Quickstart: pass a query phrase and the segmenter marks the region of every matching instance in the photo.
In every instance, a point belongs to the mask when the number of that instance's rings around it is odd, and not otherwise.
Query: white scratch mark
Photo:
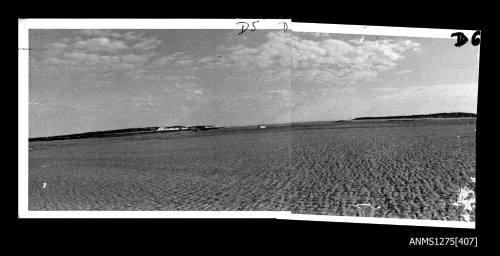
[[[372,207],[370,203],[364,203],[362,204],[358,204],[354,205],[357,207],[362,206],[367,206],[373,209],[377,209],[381,207],[379,206],[375,208],[373,206]]]
[[[369,203],[364,203],[362,204],[358,204],[354,205],[357,209],[362,211],[361,214],[363,216],[372,216],[374,215],[374,211],[378,210],[382,206],[374,207]],[[369,209],[365,209],[365,207],[369,207]],[[371,213],[370,211],[371,209]]]
[[[473,190],[468,188],[469,187],[462,187],[464,188],[460,188],[459,195],[456,202],[455,202],[451,204],[457,207],[458,207],[461,213],[460,216],[463,220],[469,222],[470,220],[470,215],[475,209],[475,194]]]

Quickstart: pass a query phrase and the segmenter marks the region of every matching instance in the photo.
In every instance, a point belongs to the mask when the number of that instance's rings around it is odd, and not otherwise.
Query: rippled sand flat
[[[297,184],[292,193],[293,202],[292,212],[350,216],[385,217],[444,220],[461,220],[462,210],[454,205],[458,199],[460,191],[465,187],[474,189],[474,180],[476,170],[475,153],[475,121],[467,120],[434,120],[426,121],[390,122],[383,126],[377,125],[357,128],[304,130],[294,133],[293,140],[294,147],[292,161],[297,170]],[[476,216],[473,211],[471,221]]]
[[[194,133],[190,132],[39,142],[30,142],[29,161],[29,210],[286,210],[298,213],[452,220],[460,219],[460,209],[453,205],[462,187],[474,188],[475,167],[475,119],[448,120],[376,121],[335,123],[321,123],[264,129],[219,130]]]
[[[289,199],[286,190],[290,184],[291,175],[290,168],[291,142],[290,131],[283,130],[274,132],[238,132],[234,133],[216,132],[141,135],[112,138],[100,138],[30,143],[30,175],[29,210],[284,210],[288,209]]]

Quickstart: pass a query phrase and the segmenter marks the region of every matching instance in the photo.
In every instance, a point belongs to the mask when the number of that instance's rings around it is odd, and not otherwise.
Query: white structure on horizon
[[[258,125],[258,128],[263,129],[267,127],[264,125]]]
[[[159,131],[173,131],[186,130],[187,128],[188,127],[178,126],[174,126],[172,127],[160,127],[156,130]]]

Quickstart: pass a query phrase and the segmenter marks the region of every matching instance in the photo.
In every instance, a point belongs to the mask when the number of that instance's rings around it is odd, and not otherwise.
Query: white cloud
[[[47,44],[43,47],[44,51],[30,57],[31,74],[39,76],[44,76],[72,74],[78,73],[83,76],[90,77],[95,73],[105,75],[110,72],[119,71],[123,71],[132,72],[140,69],[144,72],[135,72],[135,77],[143,76],[143,78],[148,75],[144,70],[149,59],[154,56],[153,50],[161,44],[161,40],[153,37],[144,36],[142,32],[102,29],[92,29],[88,30],[77,30],[73,37],[66,37]],[[101,80],[104,77],[94,77]]]
[[[122,62],[134,64],[142,64],[146,61],[148,60],[148,56],[145,55],[133,54],[122,55],[121,58]]]
[[[409,70],[402,70],[395,73],[400,74],[409,74],[414,72],[410,70]]]
[[[123,32],[119,30],[101,29],[87,29],[79,31],[81,32],[79,33],[88,37],[92,37],[92,40],[95,40],[95,38],[110,38],[116,40],[120,40],[124,43],[128,43],[133,46],[130,48],[146,51],[154,49],[162,43],[162,41],[156,38],[152,37],[145,37],[142,32],[135,31],[131,31]]]
[[[180,66],[187,66],[193,63],[193,60],[191,59],[181,59],[177,61],[176,60],[175,65]]]
[[[99,53],[76,51],[72,51],[51,57],[47,57],[39,61],[39,65],[35,64],[39,69],[41,68],[45,71],[38,71],[38,73],[43,72],[47,74],[54,70],[58,73],[63,72],[79,72],[85,75],[93,75],[89,72],[96,72],[103,73],[113,71],[130,71],[139,68],[148,60],[149,56],[147,55],[136,54],[116,55],[103,55]]]
[[[311,83],[327,85],[356,83],[362,80],[374,80],[381,72],[395,68],[399,60],[403,59],[408,51],[415,51],[419,49],[419,44],[409,40],[386,39],[380,40],[366,40],[362,37],[358,40],[343,40],[324,37],[317,37],[307,41],[298,34],[287,33],[280,31],[267,32],[265,42],[256,46],[241,44],[216,47],[216,55],[204,56],[196,58],[185,52],[178,52],[165,56],[160,56],[148,64],[149,59],[154,55],[143,53],[159,46],[161,41],[152,37],[143,37],[141,33],[133,31],[125,32],[116,32],[116,30],[87,30],[81,32],[88,37],[55,42],[47,45],[47,49],[41,56],[38,69],[44,68],[48,70],[90,72],[129,71],[132,78],[141,79],[159,80],[167,77],[183,74],[192,74],[201,68],[212,68],[217,67],[245,69],[265,69],[264,74],[272,71],[279,75],[279,80],[289,79],[291,75],[295,90],[299,91]]]
[[[108,37],[110,36],[115,37],[119,37],[119,35],[118,33],[114,33],[112,30],[108,29],[83,29],[79,31],[82,35],[94,37]]]
[[[204,92],[200,89],[196,89],[189,91],[196,95],[202,95],[203,93]]]
[[[141,39],[142,38],[144,38],[142,34],[135,31],[129,31],[121,34],[120,33],[120,37],[124,40],[129,41],[137,41]]]
[[[132,46],[132,48],[141,50],[146,51],[154,49],[159,46],[162,42],[160,40],[153,38],[146,38],[137,43]]]
[[[163,56],[153,61],[153,64],[156,66],[162,66],[172,64],[175,59],[175,57],[171,56]]]
[[[419,44],[409,40],[396,40],[392,39],[376,40],[366,40],[362,37],[358,40],[349,40],[327,39],[316,41],[303,39],[298,35],[294,35],[292,51],[293,74],[295,81],[326,83],[340,83],[344,84],[355,83],[360,80],[371,80],[377,77],[379,73],[393,68],[397,65],[397,61],[403,59],[406,52],[411,50],[415,51],[419,51]]]
[[[86,40],[81,40],[74,43],[73,46],[74,48],[79,49],[90,52],[104,52],[109,51],[113,52],[115,51],[127,49],[128,47],[125,43],[125,42],[104,37],[101,37],[97,38],[93,38]]]
[[[267,41],[259,46],[255,47],[252,47],[242,44],[227,46],[221,46],[217,48],[217,54],[198,59],[198,63],[207,68],[220,67],[225,67],[250,68],[267,68],[274,65],[277,68],[286,68],[290,69],[291,65],[291,53],[290,49],[291,43],[290,33],[278,32],[269,32],[266,36]]]
[[[66,48],[69,46],[65,43],[61,42],[53,42],[55,43],[51,43],[47,45],[47,49],[54,50],[61,50]]]
[[[174,64],[180,60],[185,60],[192,59],[184,52],[176,52],[172,54],[164,56],[158,58],[152,62],[152,66],[157,67],[166,66]]]

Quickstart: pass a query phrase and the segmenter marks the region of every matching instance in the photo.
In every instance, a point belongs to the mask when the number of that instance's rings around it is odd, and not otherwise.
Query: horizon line
[[[238,125],[220,126],[211,124],[199,125],[163,125],[151,126],[133,127],[119,128],[104,130],[97,130],[66,134],[55,135],[34,137],[28,137],[29,140],[34,139],[49,138],[63,136],[84,135],[82,134],[97,132],[106,132],[119,130],[134,129],[154,128],[165,127],[172,127],[179,126],[184,127],[207,126],[213,126],[219,128],[233,128],[253,126],[264,125],[282,125],[298,123],[328,122],[351,121],[357,121],[356,119],[360,120],[381,118],[379,119],[390,118],[399,118],[417,116],[425,116],[443,114],[472,114],[477,116],[477,113],[469,112],[436,112],[438,113],[422,114],[403,115],[377,116],[365,116],[357,117],[349,119],[325,120],[303,121],[277,122],[279,123],[261,123],[242,125]]]

